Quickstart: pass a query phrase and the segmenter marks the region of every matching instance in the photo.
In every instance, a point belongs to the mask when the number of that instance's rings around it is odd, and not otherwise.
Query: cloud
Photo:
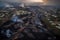
[[[25,0],[0,0],[0,1],[4,1],[13,2],[21,2]]]
[[[0,1],[4,1],[13,2],[17,2],[28,3],[32,3],[30,2],[35,3],[30,0],[0,0]],[[59,5],[60,4],[60,0],[48,0],[48,3],[46,4],[55,5]]]

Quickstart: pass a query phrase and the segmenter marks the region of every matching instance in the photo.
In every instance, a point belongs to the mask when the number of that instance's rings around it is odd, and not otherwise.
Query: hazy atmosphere
[[[21,3],[19,2],[26,3],[37,3],[35,2],[40,3],[47,5],[57,5],[58,4],[59,6],[60,0],[0,0],[1,1],[13,2],[17,2]]]
[[[0,40],[58,40],[59,39],[60,40],[60,0],[0,0]]]

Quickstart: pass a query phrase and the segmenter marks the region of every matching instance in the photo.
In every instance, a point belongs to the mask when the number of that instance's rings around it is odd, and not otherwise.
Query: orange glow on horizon
[[[45,2],[42,0],[27,0],[24,2]]]
[[[34,0],[37,2],[45,2],[42,0]]]

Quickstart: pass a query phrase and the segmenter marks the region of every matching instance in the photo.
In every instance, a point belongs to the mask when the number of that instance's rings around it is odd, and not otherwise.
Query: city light
[[[56,0],[0,0],[0,39],[3,40],[46,40],[44,39],[49,40],[56,40],[60,39],[60,7],[59,9],[60,5],[58,4],[57,6],[58,1]]]

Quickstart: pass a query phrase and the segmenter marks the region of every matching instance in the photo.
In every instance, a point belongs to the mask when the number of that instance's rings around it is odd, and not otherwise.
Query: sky
[[[30,3],[34,3],[37,2],[38,3],[42,3],[48,5],[60,5],[60,0],[46,0],[48,1],[43,0],[43,3],[42,0],[0,0],[0,1],[4,1],[13,2],[17,2],[28,3],[26,4]]]

